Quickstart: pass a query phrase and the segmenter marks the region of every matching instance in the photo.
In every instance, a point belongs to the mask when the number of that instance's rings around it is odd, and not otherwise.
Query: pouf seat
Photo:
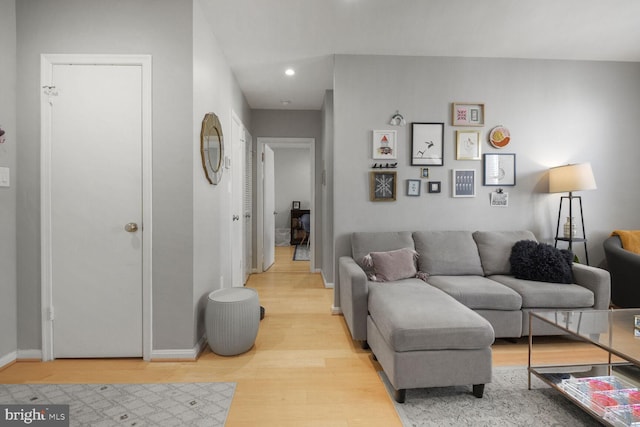
[[[260,318],[260,306],[257,292],[253,289],[242,287],[216,290],[210,293],[205,313],[205,325],[208,342],[212,351],[218,355],[227,356],[237,355],[248,351],[253,346],[257,336]]]

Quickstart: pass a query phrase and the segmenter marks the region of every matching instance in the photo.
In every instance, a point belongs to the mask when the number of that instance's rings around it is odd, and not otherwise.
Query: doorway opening
[[[299,261],[300,265],[304,265],[304,271],[314,271],[315,234],[315,138],[273,138],[257,137],[257,143],[259,159],[257,166],[257,203],[256,238],[257,272],[268,271],[277,260],[276,253],[280,256],[285,252],[282,248],[287,247],[293,257],[296,244],[302,243],[303,249],[309,253],[309,262]],[[310,218],[306,241],[302,242],[296,230],[292,231],[298,224],[297,220],[301,213],[308,213]]]

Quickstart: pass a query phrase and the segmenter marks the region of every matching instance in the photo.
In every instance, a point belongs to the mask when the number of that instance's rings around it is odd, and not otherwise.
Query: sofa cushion
[[[415,248],[419,254],[418,261],[418,269],[426,273],[430,276],[437,275],[483,275],[482,267],[479,254],[471,232],[467,231],[422,231],[413,233]]]
[[[461,349],[476,349],[489,347],[494,342],[494,333],[491,324],[481,316],[441,291],[416,279],[407,279],[400,282],[396,282],[397,286],[388,286],[378,283],[372,283],[369,290],[369,313],[381,334],[390,346],[397,352],[428,350]]]
[[[522,297],[515,291],[497,282],[481,276],[431,276],[427,279],[429,284],[443,291],[471,309],[510,310],[520,310],[522,303]]]
[[[530,280],[558,283],[573,283],[572,266],[574,256],[570,250],[553,248],[553,246],[528,240],[524,240],[515,243],[512,249],[510,258],[511,272],[516,278]]]
[[[574,284],[562,284],[536,281],[532,281],[521,279],[509,275],[494,275],[489,278],[505,285],[520,294],[522,298],[522,308],[586,308],[594,306],[594,295],[592,291],[582,286]]]
[[[372,252],[363,258],[364,264],[374,269],[373,273],[369,277],[370,281],[385,282],[415,277],[417,273],[416,264],[417,252],[412,249],[405,248],[386,252]]]
[[[382,252],[395,250],[405,248],[415,249],[414,243],[411,232],[354,232],[351,237],[352,253],[352,257],[365,272],[369,273],[373,272],[373,269],[364,265],[363,258],[371,252]]]
[[[525,240],[537,241],[533,233],[529,231],[477,231],[473,233],[473,238],[476,242],[483,269],[486,276],[497,274],[511,274],[511,268],[509,259],[513,245],[518,241]]]

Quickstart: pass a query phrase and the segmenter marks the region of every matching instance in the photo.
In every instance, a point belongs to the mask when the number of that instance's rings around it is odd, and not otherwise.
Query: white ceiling
[[[225,55],[252,109],[320,109],[325,90],[333,87],[333,54],[360,54],[594,60],[640,62],[640,0],[200,0],[206,15]],[[294,67],[296,75],[291,77],[284,76],[284,69]],[[282,100],[292,101],[289,105],[283,105]]]

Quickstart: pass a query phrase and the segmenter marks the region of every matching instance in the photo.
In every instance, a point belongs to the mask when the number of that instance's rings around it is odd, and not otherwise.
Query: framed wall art
[[[369,173],[370,179],[370,201],[396,201],[396,189],[397,173],[394,171],[372,171]]]
[[[397,155],[396,151],[397,147],[396,139],[397,135],[397,131],[393,130],[374,130],[372,143],[373,147],[373,151],[372,158],[381,160],[388,159],[396,159]]]
[[[475,189],[476,177],[476,169],[452,169],[452,193],[453,197],[475,197],[476,195]]]
[[[429,181],[428,184],[428,192],[431,193],[440,193],[441,191],[441,182],[439,181]]]
[[[456,160],[481,160],[481,133],[478,131],[456,131]]]
[[[484,126],[485,112],[484,104],[480,103],[453,103],[452,114],[452,126]]]
[[[516,186],[516,157],[515,153],[506,154],[508,153],[489,153],[484,155],[484,168],[483,185],[488,186]]]
[[[292,209],[295,210],[299,210],[301,205],[300,201],[293,201],[292,204]]]
[[[407,196],[418,196],[420,195],[421,185],[421,181],[416,179],[408,179],[407,182]]]
[[[418,166],[422,166],[426,165],[433,166],[443,166],[444,162],[444,123],[412,123],[412,144],[411,165]]]
[[[424,178],[428,178],[429,176],[429,168],[424,167],[422,168],[421,169],[421,177]]]

